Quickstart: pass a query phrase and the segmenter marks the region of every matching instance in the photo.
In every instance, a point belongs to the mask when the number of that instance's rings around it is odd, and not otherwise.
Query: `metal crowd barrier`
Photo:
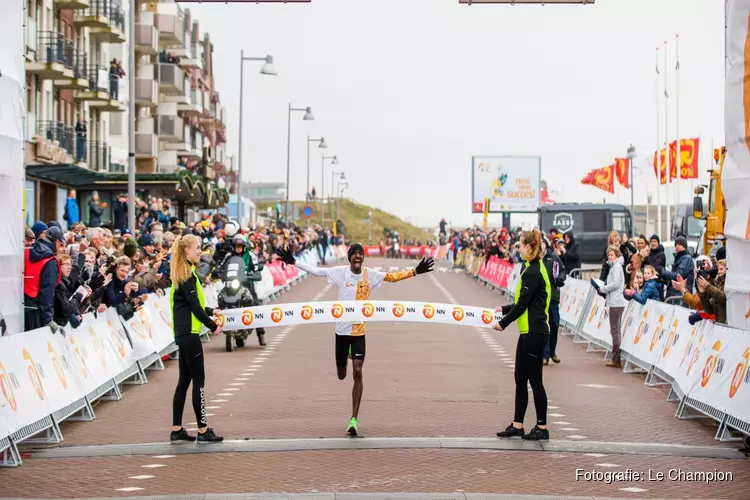
[[[691,311],[681,306],[682,297],[671,297],[663,302],[649,300],[645,306],[631,300],[623,315],[621,327],[623,374],[645,374],[644,386],[669,388],[666,401],[677,403],[675,416],[680,419],[707,418],[719,424],[714,438],[719,441],[741,441],[735,434],[750,436],[750,333],[706,320],[690,326],[687,319]],[[603,353],[605,360],[612,359],[612,345],[609,330],[608,310],[603,299],[596,293],[588,280],[569,278],[561,291],[560,333],[572,338],[573,343],[586,346],[588,352]],[[466,273],[487,288],[512,298],[522,264],[515,264],[504,288],[482,277],[470,255],[464,262]],[[644,350],[645,339],[650,334],[651,340],[648,351]],[[680,363],[676,366],[675,353],[680,353]]]
[[[75,347],[70,346],[75,339],[71,335],[89,336],[84,326],[74,330],[66,329],[65,336],[54,334],[47,328],[35,330],[38,335],[33,337],[43,345],[36,360],[32,360],[36,346],[23,347],[25,366],[15,372],[12,368],[19,365],[19,359],[8,357],[18,352],[18,344],[11,348],[21,336],[12,335],[0,338],[0,467],[14,467],[22,464],[20,446],[38,444],[59,444],[64,440],[60,425],[64,421],[93,421],[96,417],[92,404],[98,400],[117,401],[123,398],[122,385],[142,385],[148,382],[146,370],[165,370],[162,359],[166,356],[177,359],[177,347],[171,338],[165,338],[171,331],[160,330],[161,349],[151,348],[151,352],[132,357],[133,361],[111,376],[107,375],[102,382],[77,395],[73,401],[55,408],[49,413],[35,416],[33,405],[48,399],[54,399],[57,394],[45,394],[43,382],[49,377],[57,377],[67,390],[75,381],[79,387],[85,386],[73,368],[79,367],[85,378],[93,378],[97,367],[93,363],[87,367],[84,358],[95,353],[82,353]],[[144,345],[154,345],[157,332],[141,321],[137,314],[127,321],[117,315],[113,308],[95,318],[94,314],[83,316],[92,337],[98,337],[89,345],[99,357],[103,366],[116,360],[114,356],[106,357],[113,350],[117,350],[117,335],[129,343],[128,347],[133,354]],[[268,265],[262,273],[264,279],[256,284],[256,291],[265,303],[277,298],[307,276],[301,271],[281,285],[276,285]],[[11,412],[17,412],[22,400],[29,403],[32,422],[14,430],[10,427]],[[214,306],[219,289],[218,284],[206,288],[207,303]],[[316,250],[309,250],[298,258],[313,264],[319,263]],[[346,248],[333,246],[333,261],[346,256]],[[159,298],[151,297],[146,303],[156,302],[153,308],[158,311]],[[111,338],[98,327],[107,322]],[[210,333],[206,331],[200,337],[205,343],[210,341]],[[18,380],[26,374],[24,369],[29,372],[30,382]],[[44,356],[49,348],[50,355]]]

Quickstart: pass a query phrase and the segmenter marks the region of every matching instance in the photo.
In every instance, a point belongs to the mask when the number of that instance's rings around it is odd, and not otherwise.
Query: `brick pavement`
[[[167,459],[167,467],[151,469],[141,467],[160,460],[147,457],[68,459],[28,459],[20,469],[0,471],[0,496],[68,497],[126,495],[115,488],[144,487],[129,494],[206,493],[261,491],[456,491],[571,494],[629,496],[608,484],[574,482],[574,467],[592,467],[597,463],[611,463],[621,468],[678,468],[736,470],[734,483],[719,491],[673,483],[637,485],[649,491],[632,493],[637,496],[675,498],[699,497],[740,498],[734,486],[740,476],[747,482],[748,462],[642,456],[588,457],[582,454],[437,450],[360,450],[245,454],[190,455]],[[504,332],[484,331],[486,340],[473,328],[444,325],[374,323],[369,325],[364,397],[359,426],[364,436],[492,436],[512,418],[513,391],[512,360],[518,333]],[[206,346],[210,424],[229,438],[342,437],[350,412],[351,379],[338,381],[335,374],[332,325],[311,325],[292,329],[283,340],[279,329],[268,330],[272,348],[261,351],[250,338],[250,347],[226,354],[221,338]],[[644,387],[642,378],[604,367],[600,355],[590,353],[562,337],[559,351],[564,363],[546,368],[552,438],[565,439],[717,445],[713,438],[714,428],[698,421],[679,421],[673,417],[675,405],[665,402],[666,391]],[[64,445],[165,442],[171,418],[171,398],[178,371],[172,362],[165,372],[150,372],[148,385],[128,388],[122,401],[98,403],[96,422],[63,424]],[[444,289],[460,303],[490,307],[499,304],[501,298],[460,274],[436,273],[385,286],[373,293],[373,299],[448,302]],[[311,300],[326,287],[325,279],[310,278],[280,299],[281,303]],[[543,486],[522,476],[520,472],[536,466],[550,480]],[[203,469],[210,479],[198,484],[185,483],[186,471]],[[392,262],[368,258],[370,265],[388,267]],[[336,290],[330,289],[317,300],[333,300]],[[189,428],[193,418],[188,403],[185,422]],[[132,475],[156,475],[152,478],[128,480]],[[606,388],[582,387],[578,384],[597,384]],[[97,481],[91,482],[91,471],[96,469]]]
[[[69,498],[104,497],[200,493],[273,492],[298,493],[331,492],[351,493],[368,492],[470,492],[561,495],[594,495],[607,497],[688,499],[693,498],[747,499],[747,486],[750,476],[749,462],[738,460],[707,460],[666,457],[638,457],[618,455],[595,457],[578,454],[444,450],[352,450],[340,451],[279,452],[258,454],[183,455],[171,458],[156,458],[147,456],[88,459],[31,459],[17,470],[0,470],[0,497]],[[671,469],[704,472],[715,470],[732,473],[732,480],[707,484],[682,481],[643,481],[613,482],[576,480],[576,471],[579,467],[585,471],[621,472],[629,469],[646,474],[667,473]],[[624,491],[620,488],[637,488],[644,491]],[[139,488],[131,491],[118,491],[123,488]]]

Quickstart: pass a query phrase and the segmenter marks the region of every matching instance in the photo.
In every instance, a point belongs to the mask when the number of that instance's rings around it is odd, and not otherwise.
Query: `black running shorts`
[[[350,348],[351,346],[351,351],[352,359],[364,362],[366,350],[366,345],[365,336],[335,335],[335,349],[336,365],[339,367],[343,367],[347,366],[347,361],[349,356]]]

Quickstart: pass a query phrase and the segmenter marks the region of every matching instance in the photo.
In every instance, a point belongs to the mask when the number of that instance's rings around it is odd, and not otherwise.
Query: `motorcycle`
[[[245,285],[246,275],[246,268],[243,257],[234,255],[228,258],[222,271],[222,278],[223,287],[219,293],[218,298],[218,305],[221,310],[233,309],[247,307],[255,305],[250,289]],[[228,331],[224,332],[227,352],[232,352],[233,348],[233,342],[238,347],[244,347],[247,337],[252,334],[253,329],[242,329],[244,330]]]

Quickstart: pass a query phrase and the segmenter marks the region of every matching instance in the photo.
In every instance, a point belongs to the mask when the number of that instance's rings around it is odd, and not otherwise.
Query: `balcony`
[[[159,82],[159,91],[166,95],[179,95],[185,93],[185,75],[181,68],[175,64],[165,63],[159,63],[151,66],[154,79]],[[147,77],[148,75],[143,75]]]
[[[137,54],[144,55],[156,55],[159,51],[159,37],[157,29],[152,24],[135,24],[135,34],[134,38],[135,42],[135,50]]]
[[[153,159],[157,158],[159,152],[158,147],[158,139],[155,134],[148,132],[136,132],[135,137],[135,155],[136,159]]]
[[[158,85],[154,80],[145,78],[136,78],[135,81],[135,89],[134,89],[136,105],[150,107],[157,107],[159,99]]]
[[[88,67],[88,54],[77,49],[73,49],[72,59],[73,58],[73,78],[57,79],[54,80],[54,86],[59,89],[80,90],[87,90],[90,86]]]
[[[88,27],[90,37],[108,43],[121,43],[125,42],[125,17],[124,12],[120,6],[113,0],[90,0],[90,7],[76,13],[75,22],[77,27]]]
[[[104,141],[87,141],[87,156],[80,163],[84,163],[90,170],[99,171],[111,171],[111,151],[109,145]]]
[[[90,65],[88,73],[89,88],[85,90],[79,90],[75,96],[76,101],[81,102],[85,102],[100,111],[117,112],[124,112],[126,109],[124,102],[121,101],[125,96],[123,79],[109,74],[109,68],[102,65]]]
[[[185,42],[184,39],[185,34],[184,27],[184,14],[178,10],[176,14],[159,13],[155,15],[155,25],[159,33],[159,44],[161,48],[183,47]]]
[[[36,135],[40,138],[48,141],[57,145],[71,156],[75,156],[75,151],[76,141],[75,132],[73,127],[57,121],[39,121],[37,124],[37,131]]]
[[[183,141],[185,127],[182,118],[176,116],[162,115],[158,115],[156,118],[156,132],[159,136],[159,140],[169,143],[179,143]]]
[[[178,170],[185,167],[181,165],[178,165],[177,152],[175,151],[158,151],[158,159],[156,172],[161,173],[173,173]]]
[[[86,9],[90,7],[90,0],[54,0],[54,5],[56,8],[70,10],[77,10]]]
[[[74,77],[74,67],[76,63],[76,53],[72,41],[66,39],[61,33],[53,32],[39,32],[38,35],[37,51],[35,60],[27,61],[25,68],[27,74],[35,75],[44,80],[64,79],[62,78],[70,79]]]
[[[202,104],[200,104],[202,94],[195,89],[193,89],[188,92],[189,97],[186,103],[177,103],[177,110],[182,116],[191,117],[201,116],[203,111]]]
[[[181,57],[178,64],[184,68],[197,69],[202,69],[202,45],[193,42],[189,51],[187,51],[187,56]],[[197,49],[200,45],[201,50]]]

